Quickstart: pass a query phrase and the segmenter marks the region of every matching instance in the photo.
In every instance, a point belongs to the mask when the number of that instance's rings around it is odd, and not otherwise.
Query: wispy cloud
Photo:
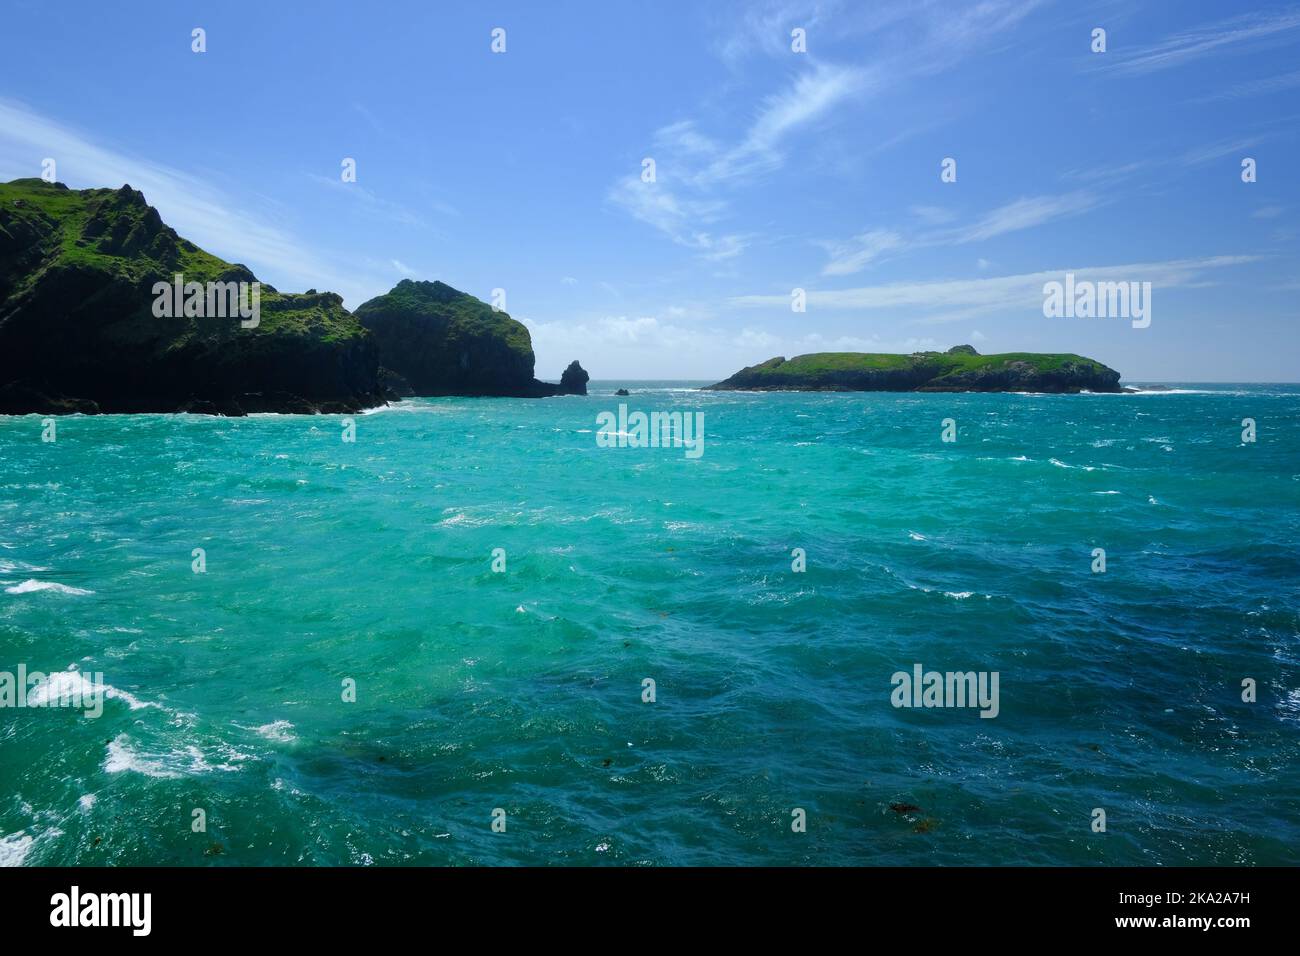
[[[1062,195],[1050,195],[1021,198],[995,209],[967,228],[958,231],[950,238],[953,243],[960,244],[984,240],[1008,233],[1036,227],[1051,221],[1083,213],[1097,206],[1100,202],[1096,196],[1085,192],[1076,192]]]
[[[877,229],[866,231],[846,241],[822,240],[817,242],[828,254],[829,260],[822,270],[822,275],[831,276],[853,274],[891,254],[909,250],[974,243],[1034,227],[1089,211],[1102,203],[1097,196],[1087,192],[1074,192],[1066,194],[1024,197],[995,208],[971,224],[932,230],[908,237],[895,230]],[[952,213],[921,207],[920,218],[930,222],[951,220]]]
[[[746,235],[735,233],[718,235],[705,227],[717,219],[723,207],[722,202],[685,198],[675,193],[666,182],[643,182],[637,175],[630,175],[616,183],[607,193],[607,198],[638,220],[652,226],[680,245],[694,250],[706,259],[717,261],[737,257],[750,241]]]
[[[1192,148],[1180,156],[1179,160],[1182,165],[1191,167],[1204,165],[1228,156],[1241,155],[1259,144],[1260,140],[1258,137],[1222,141]]]
[[[725,61],[734,65],[749,56],[760,53],[770,56],[783,56],[790,52],[791,30],[799,26],[815,36],[824,25],[839,19],[842,4],[833,0],[765,0],[765,2],[749,2],[736,9],[728,9],[725,14],[725,25],[719,22],[718,29],[719,41],[716,48],[719,56]]]
[[[1204,103],[1227,100],[1233,100],[1258,97],[1285,91],[1300,87],[1300,70],[1272,77],[1237,84],[1225,90],[1200,98],[1194,102]]]
[[[185,237],[222,258],[247,264],[264,280],[285,289],[312,287],[338,291],[353,305],[388,287],[383,278],[356,276],[352,267],[310,250],[310,244],[268,220],[263,214],[245,207],[239,198],[201,178],[152,160],[135,157],[100,144],[16,101],[0,99],[0,179],[40,175],[39,167],[32,168],[32,156],[56,158],[59,180],[78,188],[132,186],[142,191],[149,203],[157,208],[165,221]]]
[[[991,313],[1041,310],[1043,283],[1060,280],[1065,271],[1073,272],[1078,278],[1094,281],[1150,281],[1157,289],[1188,287],[1205,282],[1209,271],[1257,261],[1259,256],[1223,256],[1106,266],[1084,266],[989,278],[894,283],[826,291],[808,290],[808,308],[854,312],[889,311],[894,315],[907,312],[915,322],[926,323],[957,321]],[[751,295],[736,297],[729,301],[738,308],[789,308],[789,293],[773,295]]]
[[[705,186],[742,177],[755,177],[781,167],[786,160],[781,145],[793,132],[827,115],[845,100],[879,83],[879,79],[869,70],[819,63],[797,76],[789,87],[765,98],[755,120],[740,143],[716,156],[706,167],[692,178],[694,184]]]
[[[657,315],[606,315],[579,321],[533,322],[525,320],[533,340],[539,374],[556,376],[571,358],[580,354],[585,365],[599,369],[601,378],[645,378],[647,367],[671,367],[675,376],[716,381],[744,366],[781,354],[788,356],[821,351],[865,351],[908,352],[939,347],[936,339],[924,335],[884,339],[873,335],[786,334],[752,326],[725,328],[707,324],[685,325]]]
[[[1117,50],[1098,60],[1108,60],[1101,66],[1110,66],[1115,73],[1126,75],[1139,75],[1176,67],[1211,54],[1243,51],[1263,43],[1289,42],[1295,39],[1295,31],[1300,30],[1300,10],[1289,9],[1284,11],[1251,13],[1175,34],[1155,44],[1139,48],[1130,53]]]
[[[635,217],[653,225],[682,245],[696,244],[702,254],[715,258],[736,255],[750,239],[731,232],[718,241],[704,227],[719,220],[727,208],[717,191],[753,187],[785,166],[800,135],[827,121],[841,119],[849,106],[872,99],[900,83],[950,69],[964,56],[988,50],[1046,0],[985,0],[962,7],[897,2],[873,5],[868,11],[831,2],[772,1],[741,10],[719,52],[731,63],[754,52],[790,57],[790,30],[797,26],[809,30],[810,53],[792,57],[805,65],[785,87],[764,97],[741,135],[729,137],[706,131],[698,120],[684,119],[660,128],[653,139],[660,176],[672,169],[674,189],[653,197],[631,191],[634,180],[622,180],[610,189],[609,197]],[[876,33],[881,53],[862,66],[831,62],[816,50],[834,50],[837,41]],[[873,259],[872,244],[882,239],[867,235],[833,250],[833,274]],[[911,133],[894,136],[895,144]]]
[[[898,233],[882,229],[878,229],[862,233],[846,241],[822,241],[818,243],[826,250],[829,260],[822,270],[822,275],[828,276],[847,275],[857,273],[884,254],[903,247],[905,241]]]
[[[403,204],[384,199],[358,182],[345,182],[338,176],[327,176],[309,172],[308,177],[312,181],[335,192],[353,202],[359,212],[372,218],[412,227],[429,228],[427,221]]]

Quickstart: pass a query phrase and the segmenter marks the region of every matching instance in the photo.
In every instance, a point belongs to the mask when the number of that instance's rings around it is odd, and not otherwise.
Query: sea
[[[39,415],[0,418],[0,865],[1295,865],[1300,853],[1300,385],[1172,384],[1128,394],[711,393],[690,382],[593,382],[590,395],[544,399],[415,399],[353,416]],[[597,421],[626,412],[701,414],[702,446],[610,440]],[[996,688],[996,704],[961,697],[963,674]],[[939,683],[927,699],[902,680],[935,672]],[[19,694],[18,669],[53,675]]]

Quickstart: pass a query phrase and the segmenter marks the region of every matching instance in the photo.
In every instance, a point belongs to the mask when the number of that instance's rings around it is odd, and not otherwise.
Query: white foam
[[[5,589],[8,594],[20,594],[50,590],[71,595],[89,595],[94,593],[93,591],[74,587],[55,582],[50,582],[30,579],[19,584]]]
[[[161,761],[146,757],[131,749],[129,741],[123,734],[108,744],[107,753],[104,765],[105,772],[114,773],[129,771],[140,773],[147,776],[166,779],[178,778],[182,776],[180,772],[166,767]]]
[[[163,754],[146,754],[134,748],[127,734],[121,734],[108,744],[104,770],[109,773],[129,771],[160,779],[173,779],[188,775],[202,774],[218,770],[230,772],[241,769],[229,762],[214,764],[210,763],[198,747],[191,745]],[[247,759],[247,755],[242,754],[230,748],[225,748],[230,759],[237,762]]]
[[[15,833],[0,838],[0,867],[14,867],[21,866],[34,845],[34,839],[23,831]]]
[[[267,739],[277,742],[285,743],[294,741],[297,737],[292,733],[294,726],[291,722],[281,719],[255,728],[255,732]]]
[[[33,688],[27,695],[28,706],[48,706],[57,700],[61,706],[66,706],[65,702],[93,700],[98,686],[74,668],[67,671],[49,673],[43,682]],[[155,703],[142,701],[128,692],[104,684],[99,686],[105,698],[122,700],[132,710],[161,706]]]

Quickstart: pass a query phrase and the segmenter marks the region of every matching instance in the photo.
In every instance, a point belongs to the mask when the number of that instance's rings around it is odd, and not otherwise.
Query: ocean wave
[[[75,587],[55,582],[51,582],[34,579],[29,579],[17,585],[5,589],[6,593],[18,595],[49,590],[71,595],[91,595],[94,591]]]
[[[134,746],[127,734],[120,734],[117,738],[109,742],[103,768],[106,773],[132,772],[159,779],[173,779],[219,771],[231,772],[241,769],[237,764],[248,759],[248,755],[239,752],[228,746],[223,746],[225,761],[213,764],[197,746],[187,745],[162,753],[147,753]]]
[[[290,721],[281,719],[253,728],[256,733],[265,738],[274,742],[285,743],[294,742],[297,738],[293,732],[294,726]]]
[[[22,562],[12,562],[4,560],[0,560],[0,574],[10,574],[15,572],[28,573],[42,573],[51,570],[49,567],[45,567],[33,565]]]
[[[23,830],[0,838],[0,867],[14,867],[21,866],[34,845],[34,838],[28,835]]]
[[[28,706],[47,706],[56,701],[61,705],[77,700],[84,701],[93,699],[97,686],[76,669],[49,673],[43,682],[32,689],[27,695]],[[158,704],[141,700],[130,693],[105,684],[101,688],[105,698],[122,700],[132,710],[147,708],[161,708]]]
[[[452,509],[447,509],[444,514],[451,512],[450,516],[438,522],[439,526],[453,527],[457,526],[480,527],[491,524],[493,520],[491,517],[474,517],[465,512]]]

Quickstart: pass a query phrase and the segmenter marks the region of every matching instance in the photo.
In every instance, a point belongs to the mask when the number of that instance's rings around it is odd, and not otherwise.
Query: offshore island
[[[788,360],[781,356],[741,370],[725,380],[705,388],[720,391],[783,391],[1042,392],[1046,393],[1121,392],[1120,373],[1092,359],[1073,354],[1039,353],[1008,353],[982,356],[970,345],[958,345],[945,352],[925,351],[908,355],[879,353],[811,353]]]

